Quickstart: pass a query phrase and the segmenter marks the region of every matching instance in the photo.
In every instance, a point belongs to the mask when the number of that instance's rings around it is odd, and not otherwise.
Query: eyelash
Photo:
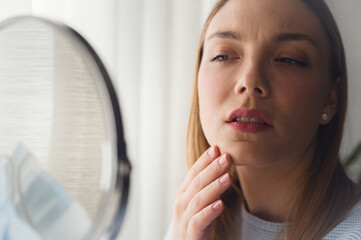
[[[235,59],[231,56],[227,55],[218,55],[214,57],[211,59],[211,62],[223,62],[225,61]],[[218,59],[221,58],[223,59]]]
[[[290,66],[293,65],[299,65],[301,67],[307,67],[307,63],[305,62],[290,58],[285,57],[283,58],[279,58],[275,60],[278,62],[284,63]]]
[[[288,65],[289,66],[297,65],[301,67],[307,67],[307,63],[302,61],[297,60],[292,58],[282,57],[284,58],[278,58],[274,61],[284,63]],[[227,55],[217,55],[211,59],[211,62],[224,62],[226,61],[235,59],[234,57]]]

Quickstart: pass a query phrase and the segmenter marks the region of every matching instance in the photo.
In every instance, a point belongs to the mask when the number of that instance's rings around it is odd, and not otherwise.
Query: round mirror
[[[0,27],[0,210],[5,222],[0,228],[0,239],[42,239],[46,240],[89,239],[114,239],[117,235],[123,219],[128,194],[130,165],[127,159],[120,112],[117,97],[108,75],[101,61],[89,44],[74,30],[64,25],[33,17],[18,17],[3,22]]]

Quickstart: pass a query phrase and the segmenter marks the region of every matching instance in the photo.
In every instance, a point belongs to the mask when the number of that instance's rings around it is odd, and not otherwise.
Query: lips
[[[253,109],[252,110],[246,109],[241,109],[241,108],[233,111],[228,117],[226,121],[227,125],[228,124],[234,129],[241,132],[252,133],[256,133],[268,130],[273,127],[270,121],[264,114],[257,110]]]
[[[233,122],[237,121],[242,122],[248,122],[253,123],[264,124],[270,126],[272,126],[269,119],[262,113],[259,111],[254,109],[250,110],[246,109],[236,109],[229,115],[226,121],[229,123],[229,122]]]

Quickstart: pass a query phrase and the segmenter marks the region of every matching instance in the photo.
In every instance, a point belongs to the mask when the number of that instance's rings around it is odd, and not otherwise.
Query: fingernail
[[[223,175],[220,179],[220,183],[225,184],[227,183],[229,179],[228,174]]]
[[[226,156],[224,155],[222,155],[219,160],[218,163],[219,161],[219,165],[224,166],[227,162]]]
[[[211,147],[208,151],[208,155],[212,157],[213,156],[215,151],[214,152],[214,147]]]
[[[217,210],[221,209],[222,205],[222,203],[220,199],[219,201],[218,201],[213,205],[213,209],[216,210]]]

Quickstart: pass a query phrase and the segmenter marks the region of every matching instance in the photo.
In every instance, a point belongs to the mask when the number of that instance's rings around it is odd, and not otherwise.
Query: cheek
[[[203,74],[204,73],[200,70],[198,77],[198,91],[199,105],[199,109],[201,124],[203,131],[208,142],[212,145],[212,142],[210,138],[210,129],[212,129],[212,124],[211,120],[212,118],[211,113],[216,111],[214,111],[217,105],[217,99],[216,97],[218,94],[216,85],[214,81]]]
[[[205,69],[201,68],[199,72],[198,79],[198,88],[199,98],[200,104],[205,105],[219,105],[223,101],[225,96],[226,88],[222,82],[219,78],[218,73],[211,73]]]
[[[279,101],[285,103],[291,108],[293,108],[295,112],[299,112],[301,114],[306,112],[311,113],[317,114],[321,111],[325,101],[327,87],[323,86],[323,84],[319,82],[315,81],[311,83],[308,81],[304,81],[303,83],[297,84],[285,84],[279,87]]]
[[[199,105],[200,117],[202,128],[207,140],[211,145],[215,144],[217,135],[217,128],[219,124],[219,119],[225,118],[222,115],[222,108],[227,100],[230,91],[229,86],[226,85],[222,79],[219,72],[211,71],[211,69],[203,68],[201,67],[199,71],[198,78],[198,95]]]
[[[320,123],[320,119],[327,92],[326,91],[327,87],[319,81],[305,81],[298,84],[284,84],[278,88],[278,95],[276,96],[279,107],[280,105],[285,110],[284,113],[287,116],[282,116],[285,120],[284,124],[288,125],[288,129],[292,132],[290,135],[293,140],[296,135],[300,141],[308,142],[312,140],[317,132],[318,127]]]
[[[233,88],[233,82],[234,74],[232,69],[219,69],[219,67],[214,65],[205,63],[201,65],[198,76],[198,89],[199,99],[200,105],[205,106],[210,106],[213,108],[218,108],[222,106],[228,99]]]

